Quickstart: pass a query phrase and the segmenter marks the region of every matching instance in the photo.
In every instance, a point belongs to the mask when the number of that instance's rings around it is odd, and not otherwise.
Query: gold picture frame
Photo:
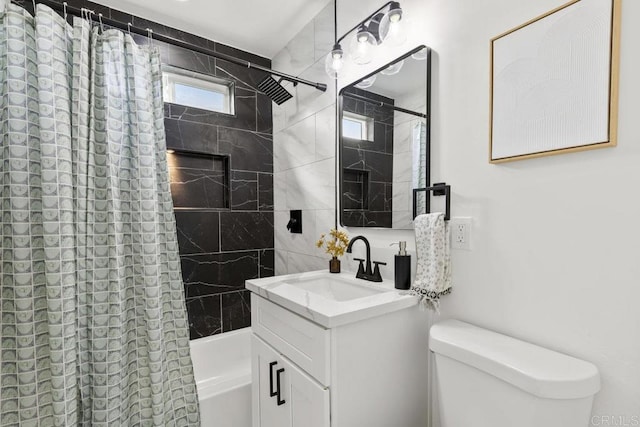
[[[574,0],[491,39],[489,162],[493,164],[615,146],[617,141],[621,0]]]

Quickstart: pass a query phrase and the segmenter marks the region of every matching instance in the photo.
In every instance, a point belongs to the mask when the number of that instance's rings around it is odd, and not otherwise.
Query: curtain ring
[[[68,18],[67,7],[67,2],[63,2],[63,11],[64,19],[66,22]]]
[[[128,33],[130,37],[131,35],[131,29],[132,23],[130,22],[127,23]]]
[[[32,0],[33,8],[33,12],[35,17],[36,9],[36,1],[34,0]]]
[[[153,30],[151,28],[147,28],[148,37],[149,41],[149,44],[152,48],[153,46]]]
[[[104,27],[102,19],[103,14],[101,13],[98,14],[98,15],[100,27],[101,33],[104,33]]]

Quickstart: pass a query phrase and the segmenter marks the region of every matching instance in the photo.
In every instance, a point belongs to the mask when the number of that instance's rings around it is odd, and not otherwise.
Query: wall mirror
[[[430,73],[431,50],[425,46],[419,46],[372,73],[340,90],[339,107],[340,177],[340,217],[342,226],[413,229],[413,188],[430,187]],[[416,213],[425,213],[428,209],[429,199],[425,193],[418,193]]]

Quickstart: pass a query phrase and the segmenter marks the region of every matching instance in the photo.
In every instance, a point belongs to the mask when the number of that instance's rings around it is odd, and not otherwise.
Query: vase
[[[329,269],[331,273],[340,273],[340,268],[341,264],[340,260],[336,257],[333,257],[330,261],[329,266],[330,268]]]

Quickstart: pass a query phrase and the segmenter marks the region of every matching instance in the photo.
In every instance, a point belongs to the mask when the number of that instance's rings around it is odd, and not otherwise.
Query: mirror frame
[[[401,61],[422,50],[427,48],[426,67],[426,113],[426,166],[428,169],[426,176],[426,187],[431,187],[431,69],[432,49],[425,45],[419,45],[419,46],[396,58],[370,73],[348,84],[341,88],[338,94],[337,134],[338,168],[339,183],[336,187],[336,215],[341,227],[361,228],[383,230],[409,230],[414,228],[373,227],[365,227],[349,225],[344,225],[342,204],[343,196],[343,177],[344,169],[342,161],[343,153],[342,133],[343,107],[343,92],[349,87],[351,87],[372,76],[377,74],[391,65]],[[426,212],[430,212],[430,197],[427,195],[425,202]],[[412,195],[409,195],[410,199],[413,199]],[[410,214],[413,216],[413,209]]]

